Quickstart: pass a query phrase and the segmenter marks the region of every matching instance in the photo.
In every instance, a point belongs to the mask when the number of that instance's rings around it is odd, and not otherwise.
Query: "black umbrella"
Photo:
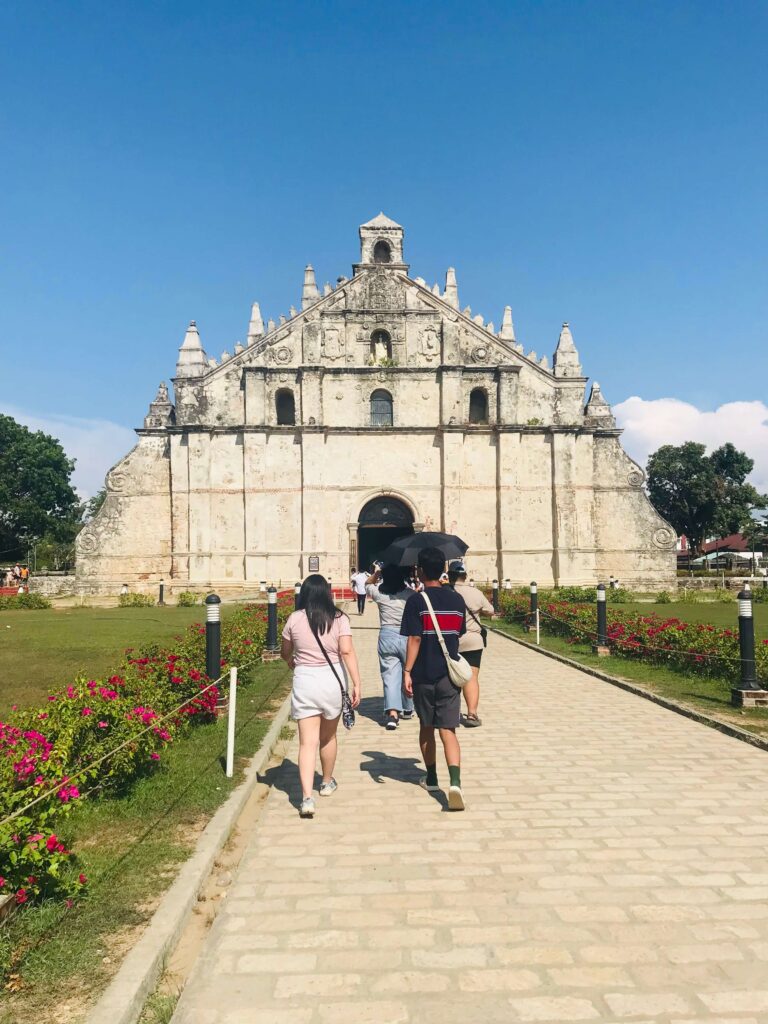
[[[437,548],[444,556],[446,560],[461,558],[468,549],[468,544],[456,536],[438,532],[421,532],[397,539],[378,557],[383,564],[390,564],[406,567],[416,565],[420,552],[426,548]]]

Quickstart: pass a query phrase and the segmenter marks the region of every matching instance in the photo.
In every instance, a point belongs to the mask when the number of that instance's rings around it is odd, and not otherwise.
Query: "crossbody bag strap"
[[[343,695],[348,694],[337,671],[335,666],[331,660],[324,646],[320,640],[319,635],[312,628],[312,633],[326,660],[340,686]]]
[[[446,659],[450,657],[431,602],[426,592],[426,587],[422,594],[425,600],[432,619],[433,624],[435,629],[442,652]]]

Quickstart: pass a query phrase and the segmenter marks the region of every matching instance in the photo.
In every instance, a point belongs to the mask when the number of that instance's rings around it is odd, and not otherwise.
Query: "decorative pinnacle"
[[[304,272],[304,280],[302,294],[301,308],[305,309],[320,298],[320,293],[317,287],[314,271],[312,265],[307,265]]]
[[[579,358],[568,323],[566,322],[562,325],[557,347],[553,356],[553,369],[555,376],[565,378],[582,377],[582,369]]]
[[[509,340],[514,342],[516,340],[513,323],[511,306],[507,305],[504,309],[502,324],[499,336],[503,339]]]
[[[459,309],[459,301],[456,274],[454,267],[449,267],[446,272],[445,289],[443,299],[455,309]]]
[[[253,302],[248,332],[248,345],[252,344],[254,340],[264,334],[264,326],[259,304],[258,302]]]

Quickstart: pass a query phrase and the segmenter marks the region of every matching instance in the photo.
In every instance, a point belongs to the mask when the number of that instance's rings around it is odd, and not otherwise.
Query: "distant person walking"
[[[281,656],[293,670],[291,702],[291,717],[298,722],[299,740],[299,774],[302,790],[301,817],[312,818],[315,812],[314,779],[318,748],[322,770],[321,797],[330,796],[338,787],[333,775],[337,752],[336,734],[342,707],[342,688],[346,690],[346,673],[352,680],[351,702],[354,708],[360,703],[361,687],[358,664],[352,641],[349,619],[334,604],[327,581],[321,574],[312,574],[305,579],[301,587],[297,610],[290,615],[283,630]]]
[[[466,727],[479,727],[482,723],[478,716],[479,694],[479,673],[485,642],[485,630],[480,620],[480,615],[494,616],[494,609],[482,591],[467,582],[467,572],[462,560],[453,560],[448,567],[448,575],[450,584],[463,599],[467,610],[466,624],[467,630],[459,643],[459,651],[472,668],[472,680],[465,685],[463,694],[467,707],[467,713],[461,717],[461,724]]]
[[[441,586],[440,579],[445,567],[445,559],[438,548],[426,548],[419,554],[418,569],[425,592],[411,595],[406,603],[400,633],[408,638],[405,671],[405,691],[413,697],[420,724],[419,742],[427,774],[422,784],[430,793],[439,790],[436,762],[436,747],[435,730],[439,732],[448,768],[450,783],[448,801],[450,810],[465,810],[460,770],[461,754],[456,729],[460,723],[461,702],[460,691],[449,678],[447,666],[425,597],[428,596],[450,657],[457,658],[460,637],[466,632],[465,616],[466,608],[462,597],[449,586]]]
[[[364,611],[366,599],[366,585],[369,577],[368,573],[361,569],[352,573],[351,582],[353,591],[355,594],[357,602],[358,614],[362,615]]]
[[[384,694],[384,711],[386,728],[391,731],[398,727],[400,718],[409,719],[413,716],[414,708],[413,698],[404,691],[404,670],[407,640],[400,632],[405,604],[412,594],[406,583],[408,569],[386,564],[370,575],[366,588],[367,596],[377,605],[380,619],[380,629],[377,649]]]

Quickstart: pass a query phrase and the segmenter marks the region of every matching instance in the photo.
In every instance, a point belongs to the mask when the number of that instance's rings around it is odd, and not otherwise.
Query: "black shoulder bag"
[[[313,629],[312,632],[327,662],[339,684],[341,692],[341,716],[343,724],[346,729],[351,729],[355,723],[355,711],[353,707],[348,693],[337,671],[321,641],[318,634]]]
[[[487,647],[487,638],[488,632],[486,628],[480,621],[474,613],[467,606],[466,610],[477,624],[480,628],[480,632],[484,648]]]

